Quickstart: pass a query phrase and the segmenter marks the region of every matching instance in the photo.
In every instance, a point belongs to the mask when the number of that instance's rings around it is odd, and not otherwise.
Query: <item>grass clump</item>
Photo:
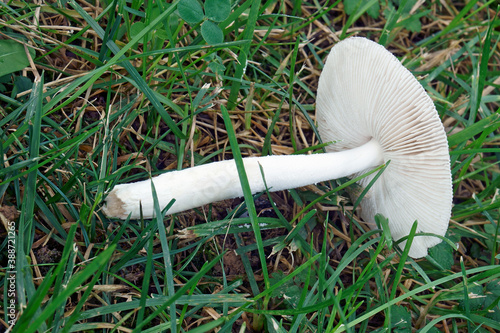
[[[220,12],[212,1],[116,1],[88,2],[72,0],[38,5],[14,0],[0,5],[0,57],[0,217],[2,221],[0,247],[0,323],[3,331],[33,332],[38,331],[164,331],[377,332],[500,331],[499,201],[498,190],[500,63],[498,8],[494,1],[465,3],[401,1],[224,1]],[[406,257],[381,230],[367,230],[358,219],[346,194],[347,182],[330,182],[299,189],[229,200],[154,221],[119,221],[107,219],[100,210],[107,191],[118,183],[143,179],[162,172],[234,157],[314,151],[322,148],[314,125],[315,93],[323,62],[333,44],[351,35],[365,36],[386,46],[417,76],[434,101],[448,134],[454,184],[454,209],[447,238],[458,250],[444,242],[431,250],[428,258],[416,261]]]

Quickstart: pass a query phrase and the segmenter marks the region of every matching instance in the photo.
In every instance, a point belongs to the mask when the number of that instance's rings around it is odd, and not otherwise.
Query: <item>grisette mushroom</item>
[[[322,154],[250,157],[243,159],[252,192],[257,193],[266,189],[260,168],[261,166],[269,191],[276,191],[289,189],[347,176],[356,177],[390,160],[389,164],[361,201],[361,218],[375,228],[374,216],[379,213],[388,218],[391,235],[397,240],[408,235],[414,221],[418,221],[418,232],[431,233],[443,236],[446,231],[451,213],[452,189],[449,154],[445,131],[431,99],[413,75],[388,51],[382,46],[365,38],[353,37],[337,43],[332,49],[319,79],[316,116],[319,132],[324,142],[336,141],[326,148],[327,152]],[[173,199],[177,200],[167,213],[172,214],[220,200],[239,197],[243,195],[235,162],[231,159],[177,171],[168,172],[153,178],[160,206],[164,207]],[[140,203],[144,218],[152,218],[154,214],[150,180],[118,185],[108,194],[104,211],[108,216],[123,219],[140,217]],[[427,249],[439,243],[441,239],[431,236],[416,236],[413,241],[409,254],[416,259],[427,255]],[[375,173],[362,179],[359,183],[363,189],[370,183]]]

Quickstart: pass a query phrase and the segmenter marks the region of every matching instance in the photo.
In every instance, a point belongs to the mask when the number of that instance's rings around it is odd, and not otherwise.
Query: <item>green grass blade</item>
[[[175,294],[173,267],[171,259],[170,246],[166,234],[165,227],[163,223],[163,214],[159,205],[156,190],[153,182],[151,182],[151,187],[153,195],[155,212],[156,218],[157,228],[162,248],[163,260],[165,267],[165,273],[166,289],[163,293],[173,298]],[[175,332],[177,331],[177,322],[176,305],[173,301],[170,307],[170,322],[172,331]],[[173,203],[173,201],[166,207],[167,211]]]
[[[264,251],[264,247],[262,243],[262,239],[255,205],[243,162],[242,157],[234,131],[232,124],[231,119],[227,110],[222,104],[221,106],[221,110],[233,154],[241,184],[251,224],[254,232],[259,253],[259,258],[261,263],[266,289],[270,287],[266,258]]]
[[[244,30],[242,39],[249,41],[243,45],[238,56],[238,61],[239,63],[236,67],[234,78],[237,79],[233,81],[228,99],[227,107],[230,109],[234,109],[241,85],[241,80],[248,64],[248,56],[250,49],[252,40],[259,14],[259,10],[260,0],[247,0],[247,3],[251,3],[250,10],[247,19],[247,23]]]

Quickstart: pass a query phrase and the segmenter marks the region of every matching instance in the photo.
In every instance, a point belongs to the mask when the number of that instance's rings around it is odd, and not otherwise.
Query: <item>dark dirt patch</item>
[[[47,245],[38,248],[34,250],[35,257],[36,259],[41,273],[44,275],[49,271],[52,265],[43,265],[46,264],[54,264],[59,262],[61,258],[62,254],[59,250],[55,248],[51,248]]]

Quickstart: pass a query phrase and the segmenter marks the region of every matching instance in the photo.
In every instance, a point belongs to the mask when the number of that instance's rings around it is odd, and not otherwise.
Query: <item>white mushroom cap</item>
[[[382,146],[385,162],[390,160],[390,164],[363,199],[361,203],[363,220],[375,228],[374,216],[379,213],[388,218],[392,236],[396,240],[408,235],[414,220],[418,221],[418,232],[431,233],[444,236],[448,226],[452,204],[452,185],[448,147],[445,131],[432,101],[415,77],[388,51],[382,46],[365,38],[353,37],[336,44],[332,49],[320,78],[317,97],[317,121],[322,141],[339,141],[327,147],[327,151],[339,151],[359,147],[373,138]],[[439,243],[440,238],[427,236],[415,236],[409,255],[415,258],[427,256],[427,249]],[[364,189],[375,175],[370,175],[359,183]],[[352,176],[359,176],[362,172]]]

